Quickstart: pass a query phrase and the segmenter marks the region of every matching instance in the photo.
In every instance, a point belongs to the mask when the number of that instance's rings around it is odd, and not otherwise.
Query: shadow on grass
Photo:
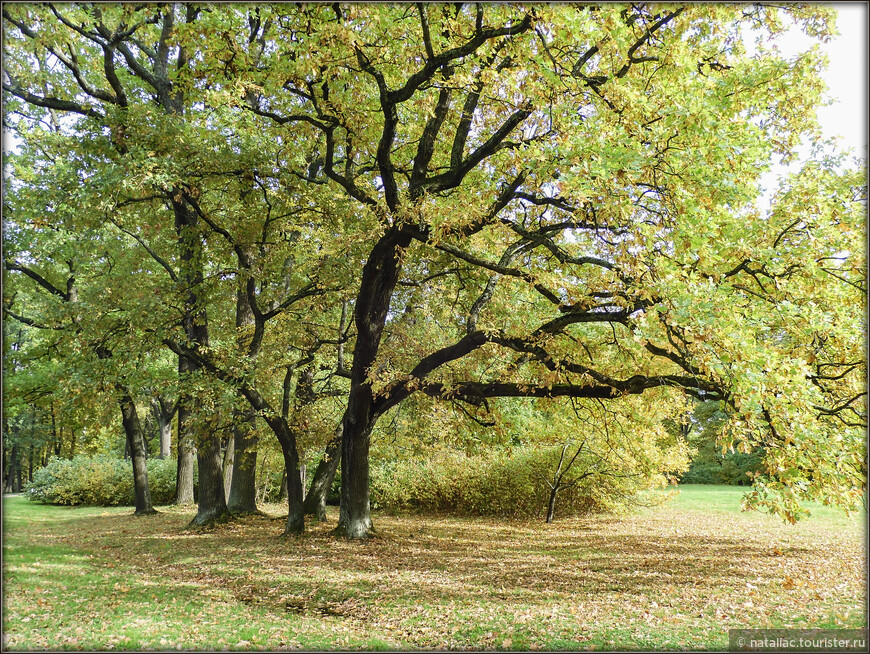
[[[812,552],[804,547],[775,548],[762,531],[757,539],[728,527],[721,535],[695,534],[676,538],[653,527],[640,534],[638,521],[607,518],[575,519],[554,527],[536,523],[421,517],[377,516],[381,537],[361,543],[335,538],[330,531],[335,523],[311,524],[302,539],[282,539],[273,516],[250,515],[207,530],[185,529],[189,516],[175,511],[140,520],[126,514],[95,515],[55,525],[58,531],[69,531],[63,541],[74,542],[120,568],[132,568],[137,576],[184,585],[225,589],[240,601],[270,606],[273,610],[341,615],[353,614],[360,606],[340,607],[359,597],[389,597],[389,602],[462,602],[492,598],[545,603],[554,597],[580,593],[591,596],[607,593],[654,596],[663,586],[713,590],[741,584],[748,576],[768,574],[771,562]]]

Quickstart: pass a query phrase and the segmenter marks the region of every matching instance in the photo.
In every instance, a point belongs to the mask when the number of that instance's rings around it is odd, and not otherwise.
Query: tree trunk
[[[255,431],[253,417],[242,419],[240,414],[234,422],[235,444],[233,466],[233,472],[228,501],[228,510],[235,514],[249,514],[258,512],[256,504],[256,471],[258,438]]]
[[[371,432],[379,416],[375,411],[375,400],[368,379],[369,370],[376,360],[393,293],[399,278],[401,267],[401,251],[410,244],[411,238],[393,227],[374,246],[362,271],[359,291],[354,309],[354,318],[357,334],[354,352],[348,403],[343,419],[342,452],[341,460],[342,480],[340,517],[337,532],[352,538],[363,538],[374,535],[370,514],[369,485],[369,455]]]
[[[193,205],[194,200],[185,188],[175,187],[169,199],[173,208],[180,252],[180,280],[185,294],[183,320],[184,330],[189,343],[194,349],[207,348],[209,344],[207,312],[199,295],[203,279],[203,245],[198,225],[198,217]],[[229,517],[224,489],[220,442],[217,434],[211,433],[197,439],[198,491],[197,498],[198,512],[190,524],[198,526],[224,521]],[[200,367],[199,363],[186,357],[180,357],[180,367],[189,373],[196,373]],[[184,377],[180,376],[183,384]]]
[[[8,460],[8,466],[6,474],[5,485],[4,492],[9,493],[16,492],[20,492],[20,466],[18,461],[19,457],[19,448],[18,443],[14,444]],[[16,479],[19,482],[16,489]]]
[[[332,438],[327,445],[324,454],[319,463],[312,478],[308,493],[305,498],[303,508],[305,515],[316,515],[319,522],[326,522],[326,508],[327,498],[332,486],[341,458],[343,423],[339,423]]]
[[[152,412],[157,422],[160,444],[158,458],[163,459],[168,458],[171,454],[172,420],[176,410],[175,404],[167,401],[168,400],[161,395],[151,398],[151,406]]]
[[[53,401],[50,405],[51,423],[51,429],[53,444],[53,448],[55,456],[60,457],[61,451],[62,439],[58,436],[58,432],[56,424],[56,419]]]
[[[15,492],[21,492],[23,488],[23,467],[20,456],[20,451],[16,461],[16,469],[15,467],[16,477]]]
[[[555,507],[556,499],[558,491],[558,487],[551,488],[548,504],[546,523],[550,523],[553,521],[555,513]]]
[[[135,404],[127,391],[119,387],[121,394],[119,401],[122,414],[122,420],[129,450],[132,458],[134,481],[135,510],[134,515],[143,515],[156,513],[152,505],[147,473],[147,469],[143,436]]]
[[[203,526],[227,521],[230,516],[227,508],[223,482],[223,472],[221,452],[219,439],[215,434],[211,434],[197,447],[198,489],[197,513],[188,526]]]
[[[229,501],[229,495],[234,474],[233,470],[235,443],[235,437],[232,431],[227,440],[227,444],[224,450],[223,459],[223,480],[225,495],[225,501]]]
[[[195,451],[189,431],[189,410],[184,403],[180,401],[178,411],[177,471],[175,505],[186,505],[194,503],[195,499],[194,490],[194,457]]]
[[[365,538],[373,535],[373,527],[370,516],[369,479],[369,458],[370,438],[373,422],[359,424],[354,421],[349,409],[345,417],[341,457],[342,475],[339,523],[337,527],[338,532],[350,538]]]
[[[288,501],[288,496],[287,477],[286,468],[282,469],[282,474],[279,491],[279,501]]]
[[[299,461],[294,439],[290,447],[285,447],[282,441],[282,445],[287,483],[288,501],[288,515],[284,535],[298,535],[304,533],[303,488],[299,472]]]

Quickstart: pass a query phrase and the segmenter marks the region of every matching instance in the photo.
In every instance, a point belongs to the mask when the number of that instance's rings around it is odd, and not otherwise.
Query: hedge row
[[[542,476],[552,475],[557,466],[559,451],[553,448],[546,450],[528,448],[480,456],[469,457],[461,453],[447,452],[423,461],[374,463],[371,470],[371,495],[373,507],[391,511],[441,512],[462,515],[489,515],[509,517],[531,517],[545,515],[550,490]],[[592,476],[557,495],[556,513],[561,516],[620,510],[636,489],[629,487],[627,481]]]
[[[77,456],[70,460],[53,457],[46,466],[35,472],[34,477],[25,489],[27,497],[32,500],[61,505],[130,506],[134,504],[132,461],[105,456]],[[174,459],[149,459],[147,463],[149,485],[153,504],[157,505],[173,503],[175,495],[177,464]]]

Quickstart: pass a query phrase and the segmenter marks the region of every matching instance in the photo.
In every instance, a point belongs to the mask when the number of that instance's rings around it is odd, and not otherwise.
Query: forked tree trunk
[[[341,460],[342,435],[343,429],[340,422],[332,438],[326,446],[324,454],[319,463],[312,478],[308,493],[305,498],[303,508],[305,515],[315,515],[320,522],[326,522],[326,508],[328,496]]]
[[[558,487],[553,487],[550,491],[546,520],[546,523],[550,523],[554,520],[555,510],[556,498],[558,491]]]
[[[134,515],[144,515],[156,513],[152,505],[147,473],[146,457],[142,432],[135,404],[128,392],[119,386],[121,393],[119,402],[122,413],[122,420],[133,465],[134,483],[135,509]]]

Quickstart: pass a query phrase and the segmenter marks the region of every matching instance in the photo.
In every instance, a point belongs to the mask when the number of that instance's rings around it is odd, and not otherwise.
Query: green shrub
[[[147,467],[150,493],[153,505],[167,505],[173,503],[175,499],[177,471],[177,460],[169,458],[163,459],[154,459],[147,460]],[[129,481],[132,494],[132,467],[130,462],[126,462],[127,468],[127,478]],[[198,467],[194,464],[194,492],[196,492],[196,486],[198,478]],[[131,505],[133,504],[131,495]]]
[[[725,453],[715,452],[711,454],[703,453],[691,462],[689,469],[680,477],[680,484],[715,484],[738,485],[751,485],[752,479],[748,473],[760,472],[763,466],[761,456],[759,452],[745,453]]]
[[[390,511],[442,512],[463,515],[490,515],[510,517],[528,517],[544,515],[549,495],[549,487],[542,478],[556,468],[559,456],[558,449],[517,448],[510,452],[499,452],[484,456],[469,456],[455,452],[446,452],[423,461],[387,461],[373,463],[371,471],[371,488],[372,506]],[[625,480],[594,476],[560,492],[557,501],[557,514],[567,515],[619,510],[635,492]]]
[[[52,458],[47,465],[34,473],[34,479],[26,486],[27,497],[32,500],[61,505],[130,506],[134,505],[134,494],[132,465],[130,461],[107,456],[77,456],[70,460]],[[153,505],[168,504],[174,500],[177,463],[174,459],[150,459],[147,463],[150,490]]]

